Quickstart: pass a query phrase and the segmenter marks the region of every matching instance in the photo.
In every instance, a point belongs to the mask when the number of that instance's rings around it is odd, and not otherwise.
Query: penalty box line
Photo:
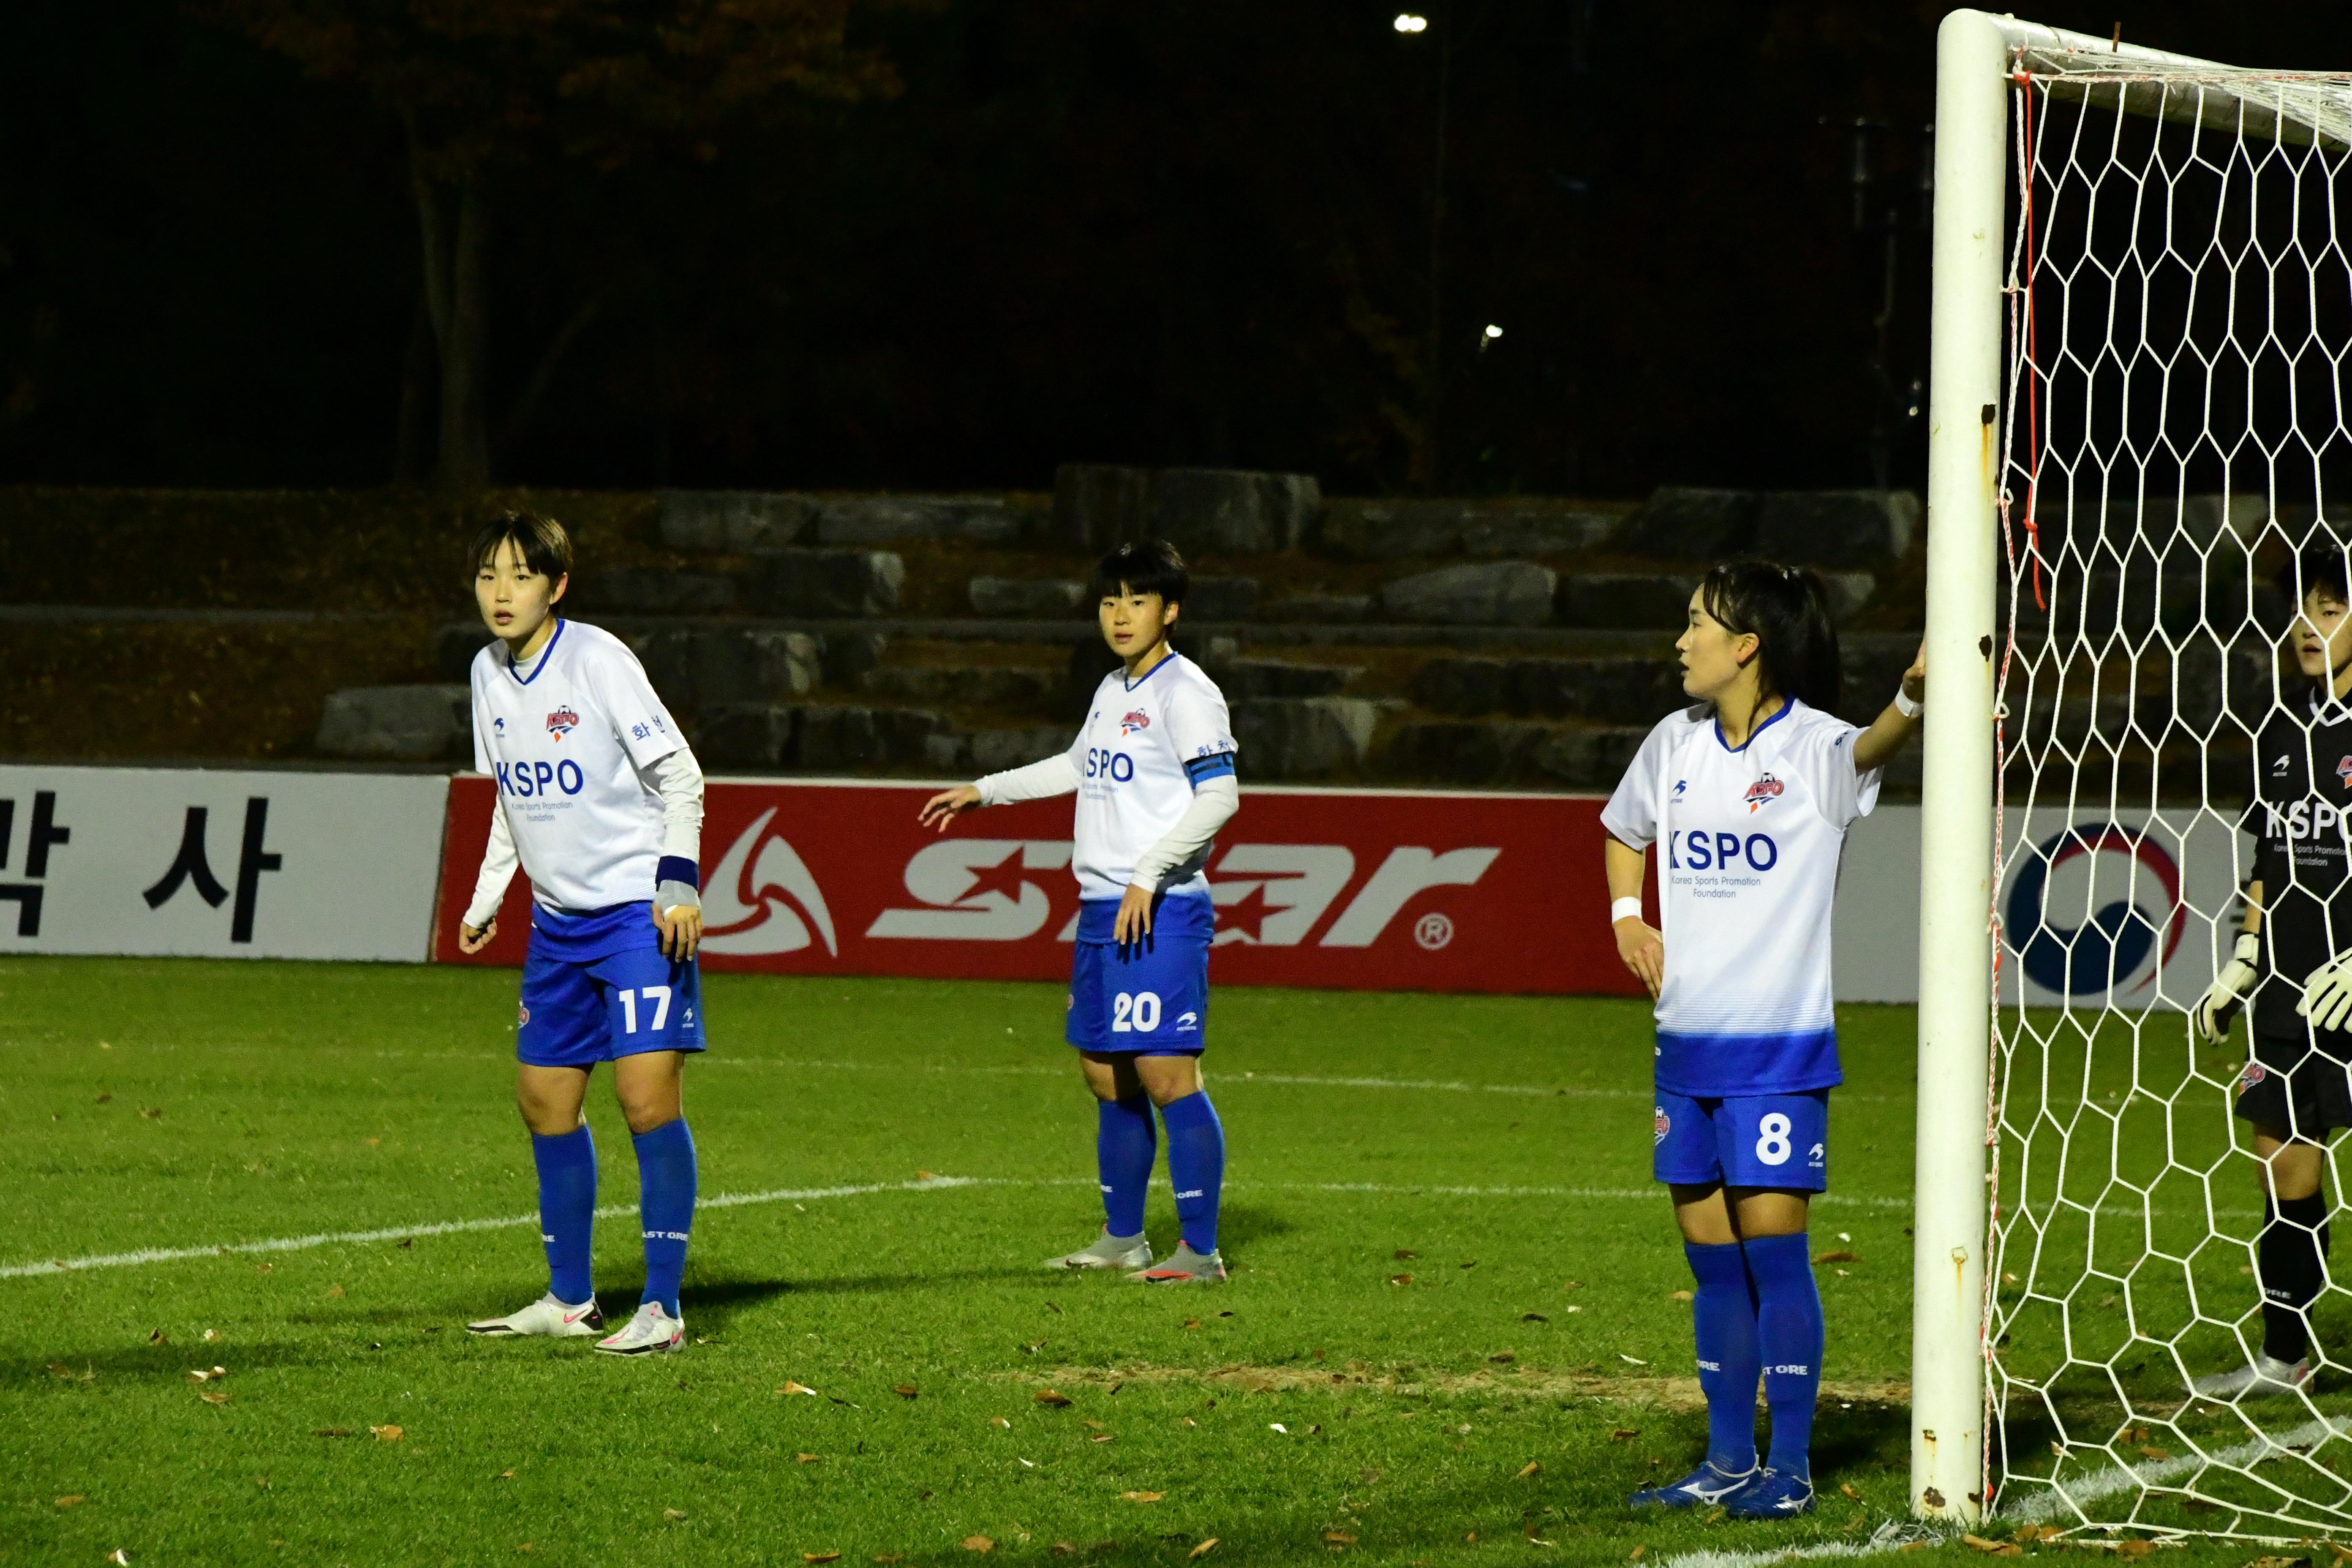
[[[49,1276],[63,1272],[131,1267],[227,1256],[249,1256],[538,1226],[537,1214],[415,1224],[196,1247],[158,1247],[0,1266],[0,1279]],[[1226,1192],[1264,1189],[1376,1195],[1654,1201],[1668,1196],[1664,1187],[1482,1186],[1450,1184],[1244,1181],[1227,1184]],[[881,1194],[993,1187],[1096,1186],[1094,1179],[1082,1177],[1037,1179],[935,1176],[906,1182],[862,1184],[718,1194],[698,1200],[697,1211]],[[1909,1199],[1822,1193],[1816,1203],[1895,1209],[1909,1208]],[[611,1218],[635,1213],[635,1205],[612,1205],[596,1209],[597,1218]]]

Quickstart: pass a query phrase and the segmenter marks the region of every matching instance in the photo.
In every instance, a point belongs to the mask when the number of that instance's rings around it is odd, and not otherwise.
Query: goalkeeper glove
[[[2352,1013],[2352,954],[2340,956],[2319,967],[2305,978],[2305,995],[2296,1011],[2309,1019],[2315,1028],[2331,1031],[2341,1029]]]
[[[2235,1014],[2259,981],[2262,952],[2261,938],[2254,932],[2243,932],[2236,939],[2231,960],[2225,964],[2196,1007],[2192,1015],[2195,1030],[2209,1045],[2225,1043]],[[2347,993],[2347,1001],[2352,1001],[2352,993]]]

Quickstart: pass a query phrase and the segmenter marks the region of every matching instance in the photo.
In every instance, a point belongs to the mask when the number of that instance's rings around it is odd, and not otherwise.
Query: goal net
[[[2247,815],[2265,806],[2252,762],[2264,725],[2312,726],[2306,682],[2287,647],[2299,554],[2352,535],[2352,75],[2235,68],[1985,17],[2000,37],[2000,389],[1964,434],[1992,489],[1992,828],[1991,931],[1981,1309],[1983,1514],[2077,1536],[2197,1534],[2276,1541],[2352,1533],[2352,1251],[2307,1311],[2315,1377],[2291,1395],[2229,1401],[2194,1395],[2195,1379],[2243,1367],[2263,1343],[2261,1166],[2232,1100],[2252,1044],[2245,1016],[2219,1047],[2197,1038],[2189,1015],[2231,951],[2253,862]],[[2346,812],[2314,831],[2352,831],[2352,758],[2314,757],[2317,782],[2347,786]],[[2340,1215],[2332,1151],[2322,1193]]]

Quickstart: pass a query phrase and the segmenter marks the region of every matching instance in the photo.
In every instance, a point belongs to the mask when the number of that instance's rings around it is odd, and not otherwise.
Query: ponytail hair
[[[1842,694],[1843,670],[1838,637],[1830,616],[1826,586],[1816,572],[1754,559],[1716,563],[1706,571],[1700,586],[1701,602],[1707,614],[1735,635],[1758,635],[1760,685],[1766,693],[1793,698],[1824,712],[1833,712]]]

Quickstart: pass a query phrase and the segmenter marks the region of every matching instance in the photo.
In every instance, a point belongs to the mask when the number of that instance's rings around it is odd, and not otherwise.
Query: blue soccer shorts
[[[522,980],[516,1053],[520,1061],[534,1066],[586,1068],[630,1055],[666,1050],[700,1052],[706,1047],[697,962],[672,963],[656,946],[635,947],[588,962],[571,962],[546,955],[535,942],[527,956]]]
[[[1727,1186],[1782,1188],[1815,1192],[1826,1190],[1827,1090],[1738,1098],[1693,1098],[1660,1089],[1655,1091],[1654,1119],[1654,1176],[1660,1183],[1697,1185],[1719,1183]]]
[[[1066,1043],[1084,1051],[1140,1055],[1198,1055],[1205,1046],[1208,937],[1157,933],[1129,946],[1080,941],[1076,947],[1066,1029]]]

